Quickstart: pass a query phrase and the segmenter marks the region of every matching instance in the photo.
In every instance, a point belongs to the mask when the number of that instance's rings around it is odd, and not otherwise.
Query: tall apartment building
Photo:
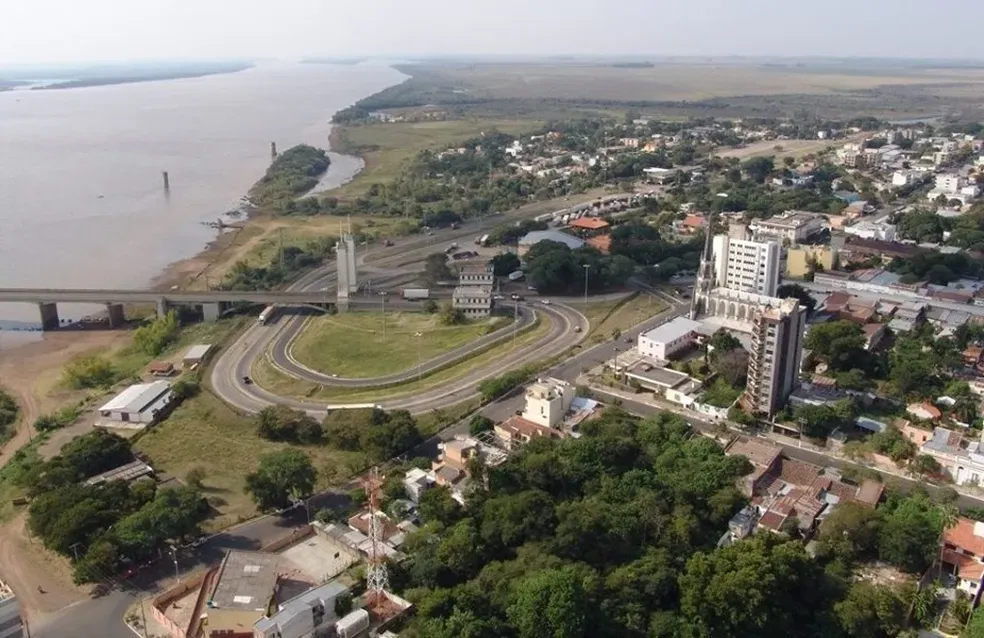
[[[0,638],[20,638],[25,635],[25,630],[23,622],[20,615],[20,610],[19,603],[13,591],[2,581],[0,581]]]
[[[806,309],[794,298],[782,299],[778,304],[762,308],[753,315],[752,347],[749,364],[746,390],[741,399],[742,406],[749,412],[765,414],[771,416],[780,408],[797,385],[800,366],[806,319]]]
[[[779,282],[780,246],[773,242],[760,242],[737,239],[722,234],[713,237],[714,279],[714,287],[725,288],[769,296],[775,296]]]

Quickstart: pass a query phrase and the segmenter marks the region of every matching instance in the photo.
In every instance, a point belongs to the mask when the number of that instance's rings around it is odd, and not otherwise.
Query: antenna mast
[[[371,543],[367,568],[367,607],[376,608],[386,600],[385,593],[389,586],[387,569],[385,564],[386,556],[383,539],[383,524],[380,519],[379,502],[379,494],[382,483],[378,468],[374,467],[370,472],[366,487],[369,503],[369,535]]]

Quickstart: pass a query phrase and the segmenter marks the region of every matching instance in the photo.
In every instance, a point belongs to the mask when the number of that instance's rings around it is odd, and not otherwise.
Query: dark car
[[[244,376],[243,375],[242,380],[245,385],[250,385],[253,383],[252,379],[248,376]]]

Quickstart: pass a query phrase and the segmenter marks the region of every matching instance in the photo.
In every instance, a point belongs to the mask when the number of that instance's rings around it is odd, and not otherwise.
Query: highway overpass
[[[91,289],[23,289],[2,288],[0,292],[0,303],[16,302],[37,304],[40,310],[42,327],[46,330],[57,328],[60,322],[57,307],[59,303],[103,304],[107,307],[110,325],[116,327],[124,322],[123,304],[155,304],[159,314],[164,314],[171,306],[184,305],[201,307],[206,320],[216,320],[234,303],[250,303],[266,305],[307,306],[325,309],[338,303],[333,291],[192,291],[176,290],[170,291]],[[356,296],[349,297],[348,307],[367,309],[380,306],[381,302],[378,296]],[[388,296],[396,300],[399,296],[394,292],[389,292]]]

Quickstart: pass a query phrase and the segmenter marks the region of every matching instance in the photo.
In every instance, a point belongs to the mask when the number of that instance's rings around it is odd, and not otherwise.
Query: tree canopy
[[[246,489],[261,510],[270,510],[288,507],[294,500],[306,498],[313,493],[317,473],[308,456],[302,451],[291,448],[288,448],[261,456],[258,469],[246,477]]]

